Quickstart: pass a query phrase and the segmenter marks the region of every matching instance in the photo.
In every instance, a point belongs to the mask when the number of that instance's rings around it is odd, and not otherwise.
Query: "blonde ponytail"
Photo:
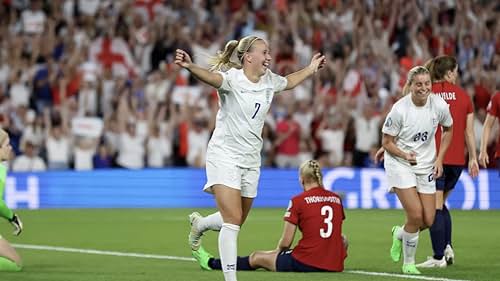
[[[322,175],[321,168],[318,161],[316,160],[308,160],[301,164],[300,169],[300,174],[303,180],[308,183],[313,182],[318,184],[318,186],[323,186]]]
[[[209,63],[211,66],[210,71],[218,70],[217,71],[221,70],[223,71],[227,70],[231,68],[242,68],[243,62],[243,58],[244,54],[250,51],[253,44],[258,40],[262,40],[261,38],[254,36],[246,36],[238,41],[236,40],[232,40],[226,43],[224,51],[219,51],[217,55],[209,59]],[[232,59],[233,55],[236,55],[236,61]]]
[[[211,66],[210,70],[213,71],[226,70],[234,67],[237,68],[241,68],[241,64],[235,63],[231,61],[231,58],[234,51],[238,45],[240,43],[236,40],[232,40],[228,42],[227,42],[225,46],[224,51],[219,51],[216,56],[213,57],[209,59],[209,63]]]

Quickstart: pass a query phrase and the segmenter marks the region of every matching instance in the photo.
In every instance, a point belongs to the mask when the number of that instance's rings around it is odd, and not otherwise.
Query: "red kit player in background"
[[[344,268],[344,260],[347,255],[347,241],[342,232],[342,224],[345,217],[340,197],[335,193],[324,189],[322,182],[322,175],[319,163],[315,160],[310,160],[303,163],[300,167],[299,179],[304,191],[292,199],[284,216],[285,223],[282,236],[276,249],[271,251],[256,251],[245,257],[238,257],[237,264],[238,270],[254,270],[258,268],[263,268],[271,271],[286,272],[320,272],[324,271],[341,272]],[[214,258],[201,247],[197,250],[192,252],[202,268],[208,270],[221,270],[221,260]],[[292,250],[291,247],[297,228],[302,232],[302,238]]]
[[[494,95],[491,99],[490,103],[488,105],[487,110],[487,114],[486,118],[484,122],[483,131],[481,139],[481,143],[479,159],[480,163],[484,168],[488,167],[489,162],[489,158],[487,150],[488,142],[492,128],[496,119],[498,119],[500,124],[500,92]],[[497,167],[500,172],[500,134],[497,141],[495,156],[497,160]]]
[[[474,118],[473,106],[470,98],[463,89],[456,85],[458,74],[458,64],[454,57],[445,55],[436,57],[427,63],[426,66],[430,71],[431,77],[433,83],[432,88],[433,93],[441,96],[449,105],[454,127],[452,140],[443,162],[443,175],[436,180],[436,213],[434,222],[430,230],[431,240],[434,254],[426,261],[416,266],[419,267],[427,268],[438,267],[445,267],[453,263],[454,259],[454,254],[452,246],[451,235],[452,230],[451,217],[448,209],[445,204],[446,199],[455,186],[465,165],[465,145],[467,146],[468,156],[468,172],[473,178],[477,177],[479,170],[476,155],[475,139],[473,126]],[[440,129],[436,134],[436,143],[439,148],[440,142]]]

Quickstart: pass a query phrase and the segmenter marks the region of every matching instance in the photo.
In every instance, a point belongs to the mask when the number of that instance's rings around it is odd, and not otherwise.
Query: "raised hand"
[[[326,61],[326,59],[324,55],[321,55],[321,53],[316,53],[312,58],[309,67],[314,70],[312,71],[315,73],[325,65]]]
[[[176,49],[175,58],[175,59],[174,63],[180,66],[181,67],[185,68],[189,67],[192,62],[191,58],[188,53],[183,50],[179,49]]]

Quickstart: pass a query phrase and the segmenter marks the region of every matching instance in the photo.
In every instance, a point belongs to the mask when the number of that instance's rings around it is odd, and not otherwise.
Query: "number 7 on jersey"
[[[255,103],[255,107],[256,109],[252,117],[252,119],[254,119],[260,108],[261,104],[259,103]]]

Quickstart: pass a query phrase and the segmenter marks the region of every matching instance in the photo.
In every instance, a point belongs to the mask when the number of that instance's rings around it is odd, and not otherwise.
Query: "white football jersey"
[[[219,108],[216,119],[216,126],[207,148],[207,158],[216,161],[224,161],[232,163],[244,168],[260,167],[261,163],[260,154],[262,148],[263,140],[261,134],[266,116],[270,108],[271,102],[275,93],[284,90],[287,85],[287,78],[273,73],[269,70],[260,78],[259,82],[255,83],[251,82],[244,74],[242,69],[232,68],[226,72],[219,72],[223,77],[223,82],[221,86],[218,90],[219,102]]]
[[[414,151],[416,154],[417,165],[411,166],[407,160],[392,155],[386,151],[384,155],[385,163],[386,168],[396,164],[402,164],[406,166],[410,166],[415,173],[428,173],[433,167],[436,156],[435,133],[439,125],[446,127],[450,127],[453,122],[448,105],[440,96],[431,94],[428,98],[425,106],[416,106],[411,99],[411,95],[407,95],[394,104],[390,112],[387,116],[382,131],[385,134],[395,136],[396,146],[406,152]]]

